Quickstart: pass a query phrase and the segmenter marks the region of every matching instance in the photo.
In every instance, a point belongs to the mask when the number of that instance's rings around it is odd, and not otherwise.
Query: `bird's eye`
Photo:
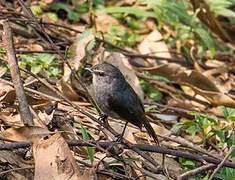
[[[102,71],[101,71],[97,73],[99,74],[97,75],[101,76],[105,76],[105,73]]]
[[[98,76],[105,76],[105,72],[101,70],[94,70],[93,72]]]

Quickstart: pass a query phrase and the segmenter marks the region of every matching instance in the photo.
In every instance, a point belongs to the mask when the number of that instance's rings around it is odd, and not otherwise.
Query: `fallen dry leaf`
[[[96,18],[97,16],[95,23],[96,21],[96,27],[98,32],[103,32],[103,33],[107,32],[110,27],[111,24],[119,24],[119,23],[116,19],[109,15],[104,13],[96,13]]]
[[[138,45],[138,51],[142,54],[146,54],[151,55],[168,58],[171,58],[171,56],[169,52],[168,48],[165,42],[163,40],[162,42],[162,37],[161,33],[157,30],[155,30],[153,31],[145,37],[143,41]],[[151,59],[148,59],[151,63],[155,65],[157,64],[155,60]]]
[[[42,138],[43,137],[48,135],[52,133],[48,130],[44,128],[40,127],[32,126],[34,127],[26,127],[14,128],[12,127],[5,130],[2,130],[1,136],[5,138],[10,139],[16,141],[29,141],[33,142]]]
[[[18,153],[14,151],[7,151],[1,150],[0,157],[0,162],[4,164],[5,163],[7,163],[10,169],[22,168],[21,169],[20,171],[9,171],[8,173],[4,174],[4,179],[11,180],[26,180],[33,179],[33,173],[31,167],[33,167],[33,162],[29,160],[24,160],[22,156]],[[2,173],[4,170],[2,168],[5,165],[1,166],[1,171]],[[1,175],[1,178],[3,178],[3,175]]]
[[[11,104],[15,101],[16,96],[14,88],[12,86],[0,81],[0,101],[1,101]]]
[[[150,68],[140,68],[143,70],[149,71],[151,74],[156,75],[164,76],[170,80],[182,85],[185,85],[190,87],[198,94],[204,97],[212,104],[216,106],[220,106],[223,105],[229,107],[235,108],[235,101],[228,96],[221,92],[212,81],[205,76],[198,72],[193,70],[186,70],[179,65],[174,63],[167,63],[169,64],[164,64],[156,67]]]
[[[34,143],[33,146],[33,150],[35,162],[35,175],[34,180],[54,179],[62,180],[66,179],[70,180],[74,179],[82,179],[77,165],[73,157],[67,144],[63,138],[60,133],[57,132],[57,133],[46,140],[42,140]]]
[[[2,66],[0,66],[0,77],[1,77],[7,72],[7,68]]]

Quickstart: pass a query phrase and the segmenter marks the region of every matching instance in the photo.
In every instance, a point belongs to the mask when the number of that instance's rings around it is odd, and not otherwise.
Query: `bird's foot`
[[[103,122],[106,122],[106,120],[108,116],[105,114],[100,114],[98,119]]]
[[[121,142],[123,138],[123,132],[122,134],[118,134],[114,136],[117,138],[115,141],[116,142]]]

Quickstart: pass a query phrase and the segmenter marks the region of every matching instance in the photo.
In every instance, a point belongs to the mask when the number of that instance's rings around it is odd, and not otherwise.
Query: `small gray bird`
[[[144,109],[141,101],[131,86],[126,81],[123,75],[118,68],[106,62],[103,62],[91,68],[86,68],[91,71],[93,76],[94,98],[97,104],[103,112],[107,115],[117,119],[123,119],[126,123],[124,129],[119,138],[122,138],[128,122],[129,122],[141,129],[143,124],[150,136],[153,138],[154,142],[158,144],[158,140],[156,135],[152,127],[146,118]]]

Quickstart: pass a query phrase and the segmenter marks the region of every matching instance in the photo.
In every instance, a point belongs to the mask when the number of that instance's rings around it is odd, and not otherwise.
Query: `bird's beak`
[[[88,68],[84,68],[87,70],[91,72],[92,74],[93,72],[93,71],[92,67]]]

